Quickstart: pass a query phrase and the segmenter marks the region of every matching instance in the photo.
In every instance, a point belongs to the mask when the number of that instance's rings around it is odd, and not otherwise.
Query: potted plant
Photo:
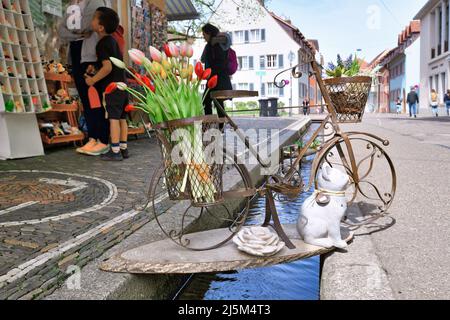
[[[343,122],[358,122],[362,121],[372,82],[372,78],[361,71],[361,67],[360,60],[355,56],[351,55],[344,61],[339,54],[336,63],[330,62],[325,72],[329,78],[324,80],[325,85],[327,89],[332,103],[338,117],[338,121]]]

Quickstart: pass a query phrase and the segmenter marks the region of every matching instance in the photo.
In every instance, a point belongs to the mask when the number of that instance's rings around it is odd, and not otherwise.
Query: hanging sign
[[[59,17],[62,17],[62,0],[42,0],[42,11]]]
[[[42,11],[42,7],[41,2],[40,0],[30,0],[29,2],[31,14],[32,14],[33,21],[35,26],[39,26],[40,27],[45,26],[46,20],[45,16]]]

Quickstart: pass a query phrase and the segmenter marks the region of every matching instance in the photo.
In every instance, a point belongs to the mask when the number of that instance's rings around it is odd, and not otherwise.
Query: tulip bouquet
[[[127,106],[127,111],[141,110],[148,114],[151,122],[155,125],[169,121],[204,116],[203,98],[199,88],[203,81],[207,81],[208,91],[217,86],[218,76],[211,77],[211,69],[204,69],[200,62],[194,66],[189,62],[193,55],[193,48],[187,42],[178,47],[173,43],[164,45],[163,52],[150,46],[150,60],[141,50],[133,49],[128,52],[131,61],[145,70],[146,76],[138,73],[127,67],[124,62],[111,57],[112,63],[117,67],[123,69],[133,77],[142,88],[142,90],[136,90],[123,83],[114,83],[108,91],[119,90],[126,91],[133,96],[136,104]],[[183,160],[187,168],[184,172],[179,168],[178,188],[183,194],[186,190],[188,181],[200,187],[191,188],[192,196],[196,203],[211,203],[215,201],[214,195],[216,190],[211,178],[210,166],[206,164],[203,152],[203,139],[201,130],[192,125],[180,130],[181,134],[178,141],[183,154]],[[170,167],[172,172],[176,167],[171,161],[166,159],[166,168]]]

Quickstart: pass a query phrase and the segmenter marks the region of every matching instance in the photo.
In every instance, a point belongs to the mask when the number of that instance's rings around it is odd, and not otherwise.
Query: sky
[[[307,39],[318,39],[321,53],[325,56],[325,63],[334,60],[339,52],[344,57],[356,52],[358,48],[363,50],[357,54],[369,62],[385,49],[391,49],[397,46],[398,35],[409,23],[425,4],[428,0],[271,0],[268,4],[268,9],[280,15],[291,19],[294,25],[298,27]]]

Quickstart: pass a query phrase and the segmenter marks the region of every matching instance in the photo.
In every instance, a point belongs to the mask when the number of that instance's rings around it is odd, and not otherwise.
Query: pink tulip
[[[187,51],[187,55],[185,55],[189,58],[192,58],[194,54],[194,51],[192,46],[188,45]]]
[[[158,63],[162,62],[163,57],[161,52],[159,50],[152,46],[150,46],[150,55],[152,60],[158,62]]]
[[[177,46],[173,43],[169,43],[169,50],[171,54],[172,57],[177,58],[178,58],[180,54],[178,46]]]
[[[192,46],[185,42],[180,47],[180,54],[183,58],[184,57],[192,58],[193,54],[193,50]]]
[[[184,44],[180,45],[180,56],[182,57],[186,57],[187,55],[187,45],[186,43],[182,43]]]
[[[143,61],[145,57],[145,54],[141,51],[137,49],[132,49],[128,51],[130,58],[135,64],[139,65],[139,66],[143,64]]]

